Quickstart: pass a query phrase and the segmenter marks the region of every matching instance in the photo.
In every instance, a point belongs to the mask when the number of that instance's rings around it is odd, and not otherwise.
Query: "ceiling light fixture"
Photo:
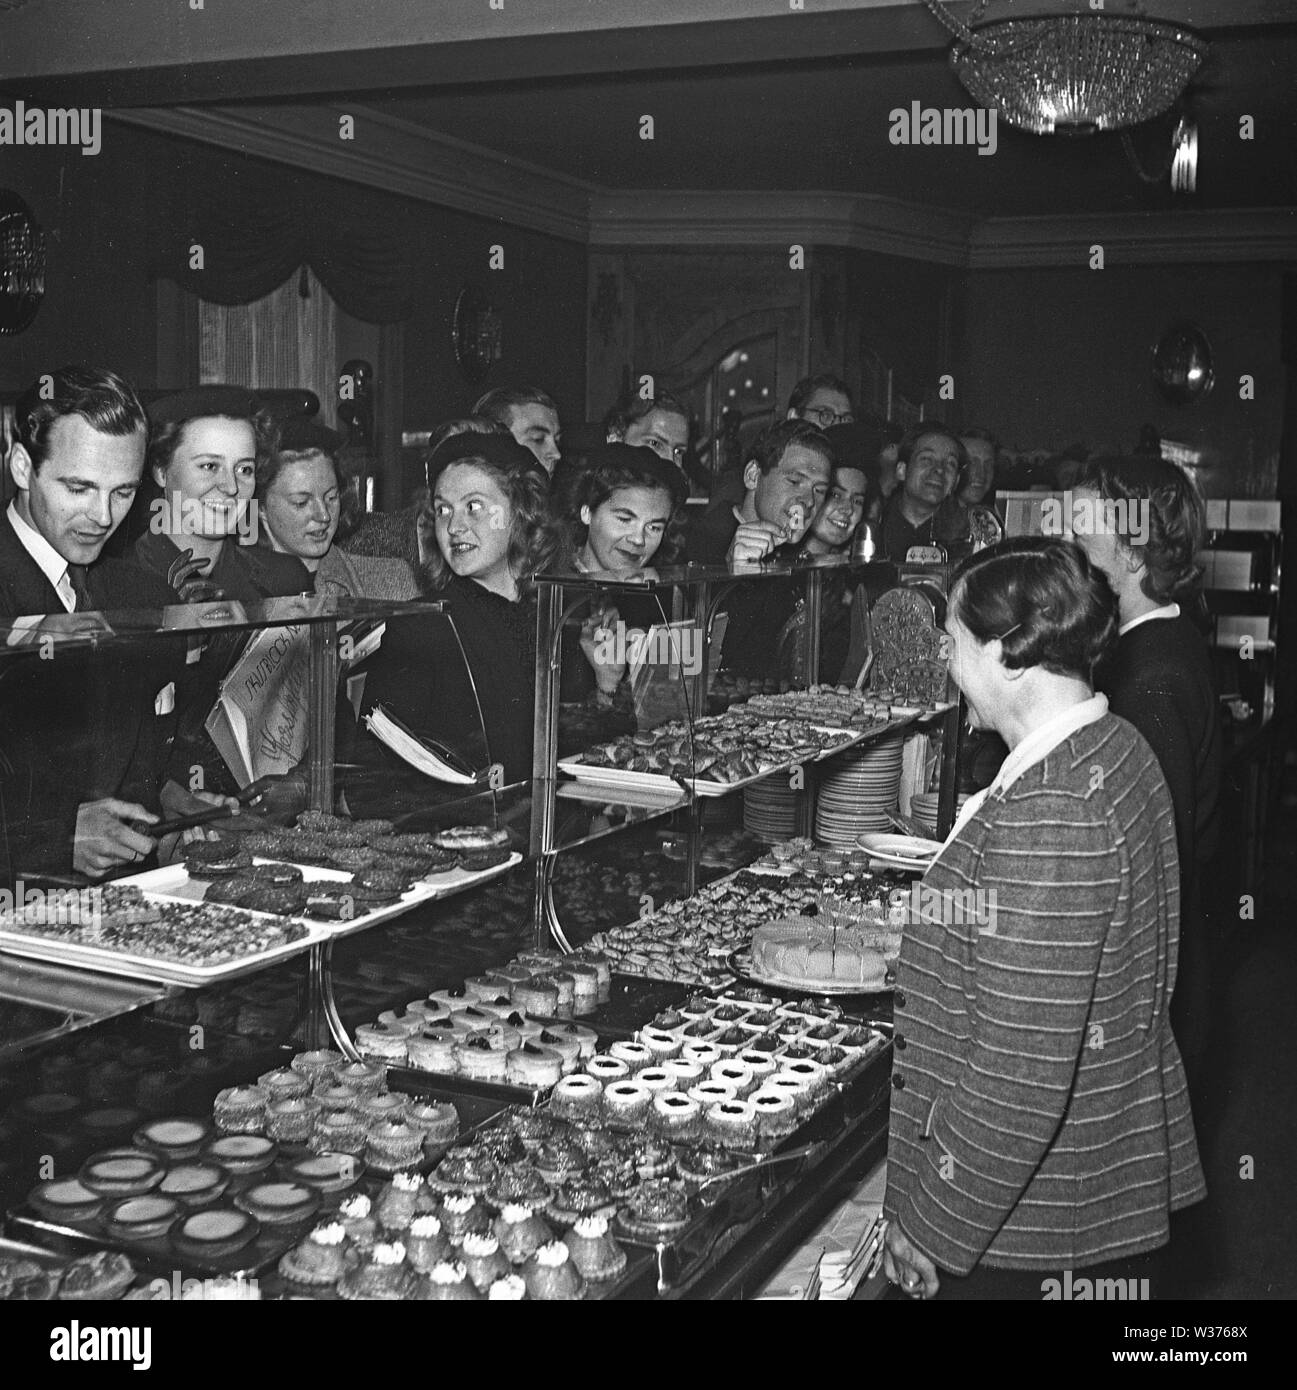
[[[1132,16],[1118,16],[1099,11],[1054,16],[993,21],[973,26],[955,18],[942,0],[924,0],[929,10],[957,39],[949,55],[952,68],[970,94],[984,106],[997,108],[1002,120],[1036,134],[1083,134],[1136,126],[1168,110],[1176,102],[1206,56],[1209,44],[1184,25]],[[981,0],[971,19],[975,23],[986,8],[987,0]]]

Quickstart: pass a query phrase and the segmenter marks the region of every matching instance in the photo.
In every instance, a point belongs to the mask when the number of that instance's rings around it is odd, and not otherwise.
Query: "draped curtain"
[[[199,155],[186,160],[179,177],[158,191],[168,205],[158,207],[156,270],[210,304],[248,304],[264,299],[307,265],[337,305],[354,318],[373,323],[394,323],[410,317],[418,241],[411,213],[400,201],[372,191],[343,193],[321,179],[237,156],[224,156],[219,166]]]
[[[199,300],[200,376],[201,383],[235,383],[258,389],[303,388],[314,391],[321,401],[321,422],[333,425],[336,407],[338,359],[336,303],[306,266],[269,294],[248,305],[226,305]]]

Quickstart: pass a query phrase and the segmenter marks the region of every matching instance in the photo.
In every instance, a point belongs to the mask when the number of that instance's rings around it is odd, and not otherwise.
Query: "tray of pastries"
[[[224,905],[172,900],[143,890],[138,884],[128,882],[75,891],[61,909],[53,912],[47,899],[40,908],[22,907],[0,913],[0,948],[12,954],[113,974],[192,986],[205,985],[242,974],[306,950],[320,934],[301,922]]]

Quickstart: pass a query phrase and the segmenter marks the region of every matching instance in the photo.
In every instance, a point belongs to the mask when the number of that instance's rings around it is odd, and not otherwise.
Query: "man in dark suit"
[[[147,417],[132,387],[107,370],[69,367],[41,376],[16,404],[16,437],[7,461],[18,493],[0,520],[0,640],[9,648],[0,664],[0,873],[7,879],[73,870],[94,879],[146,859],[157,846],[140,827],[157,822],[167,729],[183,655],[176,645],[110,644],[96,650],[44,640],[67,621],[40,623],[48,615],[164,606],[175,600],[165,583],[125,560],[99,559],[104,546],[129,511],[142,477],[147,436]],[[186,804],[190,794],[173,787]]]

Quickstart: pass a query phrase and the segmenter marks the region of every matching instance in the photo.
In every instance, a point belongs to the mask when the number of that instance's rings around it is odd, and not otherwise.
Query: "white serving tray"
[[[290,920],[303,922],[318,933],[318,939],[339,939],[398,917],[419,904],[451,895],[479,882],[498,876],[522,862],[522,855],[515,851],[505,863],[484,870],[470,871],[456,868],[417,882],[397,901],[383,905],[349,919],[337,921],[320,920],[303,915]],[[151,896],[192,902],[203,900],[207,880],[191,879],[183,864],[177,863],[118,881],[133,884]],[[297,865],[307,882],[346,882],[351,876],[349,872],[311,865]],[[272,860],[265,856],[254,856],[254,863],[293,862],[285,860]]]
[[[199,987],[232,979],[306,951],[324,936],[313,923],[299,923],[307,927],[307,934],[302,938],[235,960],[211,966],[200,966],[155,957],[137,956],[105,948],[0,930],[0,951],[38,960],[114,975],[193,987]],[[258,920],[269,915],[248,911],[248,916]],[[279,924],[286,919],[271,917]]]

